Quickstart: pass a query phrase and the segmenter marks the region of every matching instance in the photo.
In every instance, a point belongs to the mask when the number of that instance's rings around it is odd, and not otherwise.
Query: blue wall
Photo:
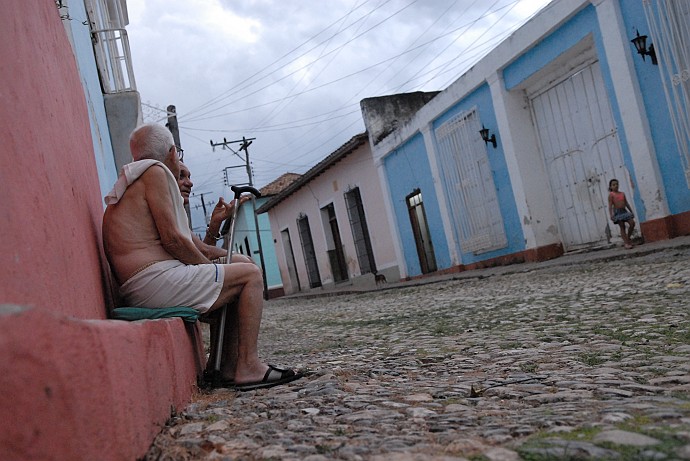
[[[521,251],[525,248],[524,236],[518,213],[500,136],[497,132],[497,124],[489,86],[485,84],[466,97],[433,122],[434,131],[445,122],[460,113],[466,112],[476,106],[479,119],[481,123],[495,133],[497,138],[497,148],[495,149],[491,144],[487,145],[487,154],[492,173],[498,201],[508,242],[507,247],[477,255],[473,253],[461,252],[458,241],[457,253],[461,254],[462,264],[468,264]]]
[[[262,243],[262,247],[264,263],[266,270],[266,281],[269,288],[282,286],[282,280],[281,278],[268,216],[268,213],[258,214],[258,221]],[[244,247],[245,237],[249,242],[249,247],[252,254],[248,256],[253,258],[257,265],[261,266],[261,260],[260,256],[257,252],[259,247],[256,235],[256,227],[250,202],[243,205],[238,212],[237,222],[235,227],[234,248],[243,247],[244,254],[248,253]],[[257,209],[269,199],[267,196],[256,199],[256,207]]]
[[[594,7],[589,5],[556,30],[523,54],[519,58],[504,69],[503,74],[506,88],[509,92],[529,77],[535,74],[567,50],[578,43],[591,33],[597,33],[597,50],[601,57],[601,41],[598,32],[598,24]]]
[[[652,65],[648,56],[644,62],[641,56],[637,55],[634,46],[630,44],[629,52],[634,55],[633,60],[649,122],[658,162],[671,214],[677,214],[683,212],[690,211],[690,190],[686,181],[679,150],[672,127],[670,115],[658,66]],[[648,27],[643,5],[641,1],[629,2],[625,0],[625,7],[621,9],[625,25],[631,40],[634,36],[637,28],[640,34],[649,36],[647,44],[652,43],[651,35]]]
[[[72,32],[74,50],[89,112],[91,134],[94,147],[94,152],[102,198],[111,190],[117,178],[118,174],[115,164],[109,129],[99,77],[94,55],[89,27],[83,23],[87,18],[83,2],[69,2],[69,14],[72,20],[66,21]]]
[[[407,268],[408,276],[422,275],[407,206],[406,197],[416,189],[420,189],[433,245],[438,269],[449,268],[451,264],[446,238],[443,229],[440,211],[423,137],[421,134],[417,134],[385,158],[384,163],[385,174],[388,180],[392,203],[401,239],[402,249]]]

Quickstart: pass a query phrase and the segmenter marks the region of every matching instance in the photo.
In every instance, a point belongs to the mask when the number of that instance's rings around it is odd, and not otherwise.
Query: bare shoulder
[[[156,164],[148,168],[140,177],[147,185],[152,184],[150,185],[165,184],[167,181],[167,174],[165,170],[165,166],[160,164]]]
[[[149,203],[149,207],[154,202],[159,203],[160,200],[166,201],[169,200],[170,195],[169,188],[169,180],[167,168],[166,166],[157,164],[152,166],[145,171],[136,182],[140,182],[144,188],[144,195]]]

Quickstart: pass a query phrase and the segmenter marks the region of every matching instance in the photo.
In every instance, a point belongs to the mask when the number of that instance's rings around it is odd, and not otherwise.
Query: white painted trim
[[[400,276],[402,280],[408,276],[408,269],[402,248],[402,240],[400,234],[399,227],[400,223],[397,221],[392,203],[391,192],[389,183],[388,182],[383,161],[380,157],[379,159],[375,159],[375,163],[381,186],[383,199],[388,219],[390,233],[393,240],[393,247],[395,252],[395,256],[399,266]]]
[[[430,122],[422,128],[422,133],[424,140],[430,165],[434,186],[442,221],[444,233],[449,250],[451,261],[451,267],[458,265],[462,263],[461,257],[456,250],[458,246],[453,237],[454,233],[450,218],[448,214],[448,205],[438,165],[435,138]]]
[[[538,244],[533,225],[528,225],[525,221],[531,219],[531,215],[519,165],[517,150],[514,140],[515,135],[506,103],[506,94],[505,85],[501,73],[496,72],[488,81],[492,97],[495,115],[498,126],[497,130],[501,137],[501,145],[503,149],[515,202],[525,240],[525,248],[535,248]]]

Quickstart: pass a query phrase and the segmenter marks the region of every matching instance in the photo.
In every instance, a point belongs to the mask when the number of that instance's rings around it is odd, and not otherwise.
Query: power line
[[[495,9],[489,9],[483,14],[479,17],[461,27],[455,29],[449,33],[444,35],[448,35],[457,31],[461,29],[475,25],[482,19],[488,16],[508,7],[512,5],[511,10],[520,0],[516,1],[518,2],[513,2]],[[314,149],[307,151],[301,155],[293,158],[294,159],[302,158],[307,155],[308,155],[321,147],[323,143],[318,142],[316,147]],[[399,55],[404,54],[412,50],[417,49],[421,47],[430,42],[430,41],[416,47],[409,49]],[[435,77],[433,77],[420,85],[416,85],[417,88],[421,87],[426,84],[430,82]],[[462,62],[468,62],[472,57],[469,59],[463,59]],[[458,57],[454,57],[450,62],[458,59]],[[447,62],[438,67],[446,66],[448,62]],[[347,126],[349,127],[353,125],[356,121]],[[497,1],[493,3],[492,7],[496,5]],[[469,49],[471,45],[469,45],[464,49]],[[436,37],[433,41],[439,39]],[[457,56],[463,56],[461,53]],[[476,44],[476,40],[472,43]],[[410,82],[408,80],[405,84]],[[332,140],[335,136],[331,137]],[[439,75],[438,73],[433,75]],[[342,132],[342,129],[338,134]],[[504,14],[502,17],[506,16]],[[399,86],[398,90],[401,88]]]
[[[481,17],[443,34],[436,37],[415,47],[410,48],[398,54],[365,67],[351,73],[322,84],[313,86],[297,93],[298,96],[338,83],[384,64],[397,59],[402,56],[424,47],[445,37],[469,27],[475,24],[484,17],[494,13],[505,7],[485,13],[482,17]],[[240,113],[274,104],[292,98],[292,96],[286,96],[262,103],[229,112],[207,116],[210,112],[191,119],[186,119],[186,122],[207,120]],[[226,106],[234,104],[252,96],[265,89],[305,69],[316,61],[312,61],[296,70],[287,74],[279,79],[261,88],[244,95],[213,110],[212,112],[219,110]],[[373,27],[350,40],[341,46],[346,45],[370,31]],[[329,55],[339,50],[340,47],[327,53],[323,56]],[[181,120],[182,116],[178,115]],[[523,0],[515,0],[519,2]],[[383,21],[377,24],[380,25]]]
[[[187,120],[187,121],[208,119],[214,117],[200,118],[204,115],[207,115],[212,112],[219,110],[223,107],[235,103],[255,94],[285,79],[306,68],[314,62],[313,61],[308,64],[264,86],[228,103],[227,103],[220,107],[212,110],[198,117]],[[349,40],[339,47],[323,55],[319,60],[333,53],[357,39],[365,35],[372,30],[389,20],[415,3],[420,0],[414,0],[407,5],[373,26]],[[269,76],[278,71],[277,70],[270,73]],[[256,81],[262,80],[267,77],[263,77]],[[184,117],[180,116],[181,120]],[[279,100],[285,99],[284,97]]]
[[[343,18],[341,17],[314,35],[306,41],[291,50],[258,71],[243,80],[219,96],[218,96],[203,104],[197,108],[192,110],[186,115],[190,115],[199,111],[225,98],[241,85],[253,79],[261,73],[310,42],[323,33],[342,20]],[[280,67],[282,68],[295,61],[322,44],[322,42]],[[387,0],[383,3],[363,17],[364,19],[375,11],[387,3],[392,0]],[[279,68],[259,79],[259,81],[266,78],[279,70]],[[367,0],[354,9],[358,9],[370,1],[369,0]]]
[[[298,143],[303,143],[299,145],[299,152],[302,154],[297,156],[291,155],[289,163],[276,163],[276,165],[282,165],[287,166],[295,164],[295,160],[303,159],[315,151],[319,151],[323,152],[325,144],[334,140],[346,129],[352,126],[360,120],[355,120],[348,124],[346,121],[341,124],[346,126],[334,135],[331,133],[327,133],[326,129],[322,130],[315,130],[320,136],[310,136],[299,139],[286,144],[275,152],[282,152],[290,149]],[[468,55],[464,53],[458,57],[455,57],[442,63],[438,66],[431,70],[427,69],[424,73],[417,72],[413,78],[408,78],[399,88],[412,82],[415,78],[426,77],[430,77],[423,83],[417,83],[412,87],[417,88],[421,87],[439,77],[451,73],[454,69],[459,67],[463,64],[468,61]],[[281,131],[312,127],[316,126],[337,120],[346,120],[350,116],[354,116],[360,111],[353,111],[340,115],[327,118],[323,120],[316,119],[312,122],[296,124],[295,121],[270,125],[264,125],[267,119],[265,116],[261,123],[256,125],[256,129],[252,132],[263,131]],[[439,35],[434,40],[430,40],[415,47],[409,48],[412,51],[417,51],[419,57],[424,49],[425,44],[427,47],[441,38],[445,37],[465,27],[466,28],[477,23],[477,19],[468,24],[454,29],[450,32]],[[274,103],[283,104],[294,104],[296,97],[309,92],[300,92],[295,95],[292,91],[286,96],[272,102]],[[191,136],[200,141],[201,139],[195,136],[188,130],[203,131],[198,129],[192,128],[186,125],[180,127],[185,134]],[[337,50],[341,50],[353,41],[348,41],[346,44],[331,51],[327,54],[323,52],[320,59],[324,59],[328,56],[333,56]],[[382,75],[384,71],[390,68],[395,61],[391,58],[380,62],[379,64],[390,63],[387,68],[380,72],[378,75]],[[466,47],[465,50],[477,51],[479,45],[476,39],[472,44]],[[329,82],[332,84],[337,83],[348,76]],[[376,66],[370,66],[362,70],[362,72],[370,70]],[[279,60],[264,68],[267,69],[279,62]],[[303,145],[305,138],[311,147]],[[322,88],[326,85],[312,85],[317,88]],[[398,58],[408,53],[406,49],[406,53],[399,53]],[[440,57],[442,53],[437,53],[434,59]],[[309,65],[313,65],[318,60],[313,60]],[[451,81],[455,81],[456,77],[450,76]],[[246,110],[231,112],[232,113],[246,112]],[[490,43],[496,39],[492,39],[484,43]],[[277,107],[272,110],[274,114],[278,109]],[[351,26],[342,30],[349,30]],[[338,20],[342,21],[345,15]],[[294,49],[300,49],[302,45]],[[244,130],[232,130],[235,131],[246,131]],[[261,158],[256,161],[263,161]],[[321,45],[327,41],[322,41]],[[190,120],[195,120],[191,116]],[[191,112],[184,115],[188,116]],[[474,57],[479,54],[473,54]],[[303,68],[311,68],[307,66]],[[371,80],[367,86],[371,84]],[[266,164],[271,162],[263,162]],[[337,21],[332,24],[337,24]],[[426,69],[426,66],[421,67]],[[251,109],[256,109],[256,106]],[[505,6],[500,8],[506,8]],[[362,34],[358,34],[360,37]],[[309,42],[308,40],[305,44]],[[338,127],[343,128],[343,126]]]

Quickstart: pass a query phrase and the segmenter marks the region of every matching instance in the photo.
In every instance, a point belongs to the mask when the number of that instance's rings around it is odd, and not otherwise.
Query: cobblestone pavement
[[[486,271],[476,271],[476,276],[422,285],[380,289],[372,292],[327,297],[283,299],[267,302],[261,338],[261,355],[273,363],[310,369],[311,375],[287,385],[244,394],[222,389],[198,394],[186,410],[172,419],[153,443],[146,460],[181,459],[235,460],[492,460],[690,460],[690,248],[672,248],[628,259],[546,267],[513,266],[512,273],[486,276]]]

